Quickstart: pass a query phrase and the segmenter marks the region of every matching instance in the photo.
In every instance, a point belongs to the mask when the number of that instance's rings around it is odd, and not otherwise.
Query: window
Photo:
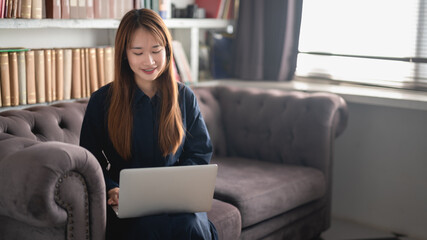
[[[354,82],[364,84],[417,89],[427,89],[427,0],[304,0],[303,7],[300,38],[296,74],[297,76],[329,79],[335,81]]]

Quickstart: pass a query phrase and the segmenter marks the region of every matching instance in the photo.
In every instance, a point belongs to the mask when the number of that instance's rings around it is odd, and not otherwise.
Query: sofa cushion
[[[215,191],[215,198],[232,204],[239,209],[242,219],[242,227],[244,228],[288,211],[307,203],[320,198],[325,195],[326,189],[326,185],[324,176],[322,172],[316,169],[307,167],[265,162],[257,160],[232,157],[234,158],[213,158],[212,163],[218,164],[218,173]]]
[[[212,209],[207,213],[209,220],[213,223],[217,230],[219,239],[238,239],[241,233],[241,216],[239,210],[234,206],[228,203],[224,202],[214,199],[212,205]]]

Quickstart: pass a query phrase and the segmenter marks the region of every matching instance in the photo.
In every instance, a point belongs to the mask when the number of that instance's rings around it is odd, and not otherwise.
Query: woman
[[[103,167],[107,196],[107,205],[115,205],[119,204],[119,171],[125,168],[156,167],[165,166],[205,164],[209,163],[212,153],[212,145],[195,97],[192,91],[184,85],[176,82],[172,73],[172,40],[169,32],[159,15],[147,9],[129,11],[123,18],[117,31],[115,43],[115,76],[114,81],[93,93],[88,104],[81,131],[80,145],[91,151]],[[208,219],[206,213],[163,214],[129,219],[118,219],[111,209],[107,206],[107,239],[217,239],[216,229]]]

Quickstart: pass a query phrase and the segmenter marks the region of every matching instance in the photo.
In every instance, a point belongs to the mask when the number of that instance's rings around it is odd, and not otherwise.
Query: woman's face
[[[134,73],[135,80],[138,86],[150,84],[161,74],[166,64],[166,50],[164,46],[149,32],[143,28],[138,28],[133,34],[130,42],[126,51],[127,58],[129,63],[130,67]]]

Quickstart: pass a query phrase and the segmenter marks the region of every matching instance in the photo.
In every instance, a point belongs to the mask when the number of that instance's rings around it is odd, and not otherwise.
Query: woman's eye
[[[138,55],[136,56],[142,55],[142,53],[134,53],[134,55]]]
[[[161,52],[163,49],[161,49],[157,51],[153,51],[153,54],[157,54]]]

